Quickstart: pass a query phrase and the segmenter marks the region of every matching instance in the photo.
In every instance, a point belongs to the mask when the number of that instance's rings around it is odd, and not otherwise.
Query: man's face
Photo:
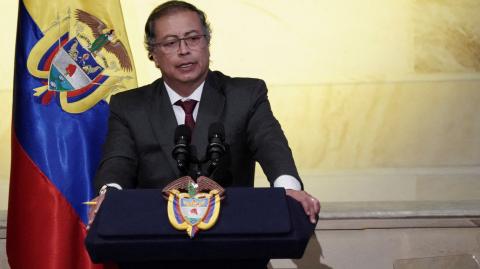
[[[194,48],[189,48],[183,39],[171,52],[167,52],[158,45],[153,50],[152,55],[156,65],[161,70],[163,78],[167,84],[173,88],[189,88],[189,90],[193,90],[201,84],[205,79],[208,72],[209,64],[209,50],[207,38],[201,36],[201,45]],[[163,43],[182,38],[193,36],[204,35],[201,23],[197,13],[190,11],[179,11],[159,18],[155,22],[155,34],[156,38],[155,43]]]

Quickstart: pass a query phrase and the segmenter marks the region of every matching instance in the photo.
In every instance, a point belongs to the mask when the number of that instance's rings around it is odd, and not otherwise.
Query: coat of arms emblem
[[[126,36],[117,37],[116,31],[97,17],[83,10],[75,9],[73,16],[67,11],[64,17],[52,22],[52,26],[44,31],[44,36],[33,47],[27,61],[28,71],[35,77],[41,80],[44,86],[33,89],[33,95],[39,99],[39,104],[48,105],[54,98],[58,98],[59,104],[64,111],[70,113],[81,113],[96,105],[99,101],[108,97],[113,91],[126,90],[136,85],[134,70],[129,51],[122,41],[126,41]]]
[[[205,177],[198,178],[196,184],[191,177],[184,177],[174,181],[163,189],[164,196],[168,201],[167,206],[168,218],[173,227],[179,230],[186,230],[188,234],[192,239],[199,230],[207,230],[214,226],[218,218],[220,211],[220,202],[224,194],[224,189],[214,181]]]

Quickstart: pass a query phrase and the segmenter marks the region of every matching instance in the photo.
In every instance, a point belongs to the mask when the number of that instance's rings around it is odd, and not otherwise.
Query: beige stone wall
[[[272,86],[270,96],[276,115],[281,119],[300,168],[305,169],[317,169],[329,171],[374,168],[437,167],[452,166],[478,166],[480,161],[480,81],[459,80],[455,81],[390,82],[382,83],[342,84],[306,86]]]
[[[212,51],[212,67],[234,76],[261,77],[268,82],[273,109],[284,128],[305,181],[310,191],[329,201],[359,200],[476,199],[480,196],[480,109],[480,19],[480,2],[473,0],[418,0],[396,1],[374,0],[367,3],[353,0],[341,1],[261,1],[215,1],[199,0],[194,3],[207,12],[213,28]],[[0,82],[0,208],[6,207],[9,166],[11,91],[13,72],[13,47],[16,3],[0,3],[2,10],[10,10],[1,19],[5,29],[2,33],[0,74],[4,78]],[[147,84],[160,74],[147,59],[142,44],[142,28],[149,11],[161,1],[144,0],[140,6],[134,1],[123,0],[124,15],[138,74],[139,85]],[[455,194],[451,195],[445,191],[453,189]]]
[[[0,66],[0,152],[0,210],[7,209],[9,176],[10,172],[10,146],[11,132],[12,98],[13,75],[15,36],[16,31],[17,9],[18,4],[17,1],[1,1],[0,8],[3,14],[0,19],[1,24],[4,26],[0,32],[0,59],[2,59]]]

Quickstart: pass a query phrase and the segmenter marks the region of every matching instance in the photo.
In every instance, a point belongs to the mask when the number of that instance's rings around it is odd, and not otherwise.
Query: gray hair
[[[209,22],[207,21],[205,13],[191,4],[183,1],[168,1],[158,6],[152,11],[147,20],[145,27],[144,45],[148,52],[148,56],[150,60],[153,60],[152,52],[154,48],[155,38],[156,40],[154,25],[155,27],[155,21],[163,16],[175,13],[181,11],[191,11],[196,12],[200,20],[202,27],[203,32],[206,36],[208,44],[210,42],[211,30]]]

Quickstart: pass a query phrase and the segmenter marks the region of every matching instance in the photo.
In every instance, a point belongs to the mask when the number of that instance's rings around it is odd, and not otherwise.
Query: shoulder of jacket
[[[265,85],[265,83],[262,79],[246,77],[231,77],[222,73],[223,72],[217,71],[212,71],[212,75],[214,80],[219,84],[220,84],[226,89],[247,88],[254,87],[260,85]]]
[[[154,91],[158,85],[158,83],[161,83],[161,79],[157,79],[157,80],[150,84],[135,88],[125,91],[114,94],[111,98],[117,100],[131,100],[147,98],[151,98],[151,95]]]

